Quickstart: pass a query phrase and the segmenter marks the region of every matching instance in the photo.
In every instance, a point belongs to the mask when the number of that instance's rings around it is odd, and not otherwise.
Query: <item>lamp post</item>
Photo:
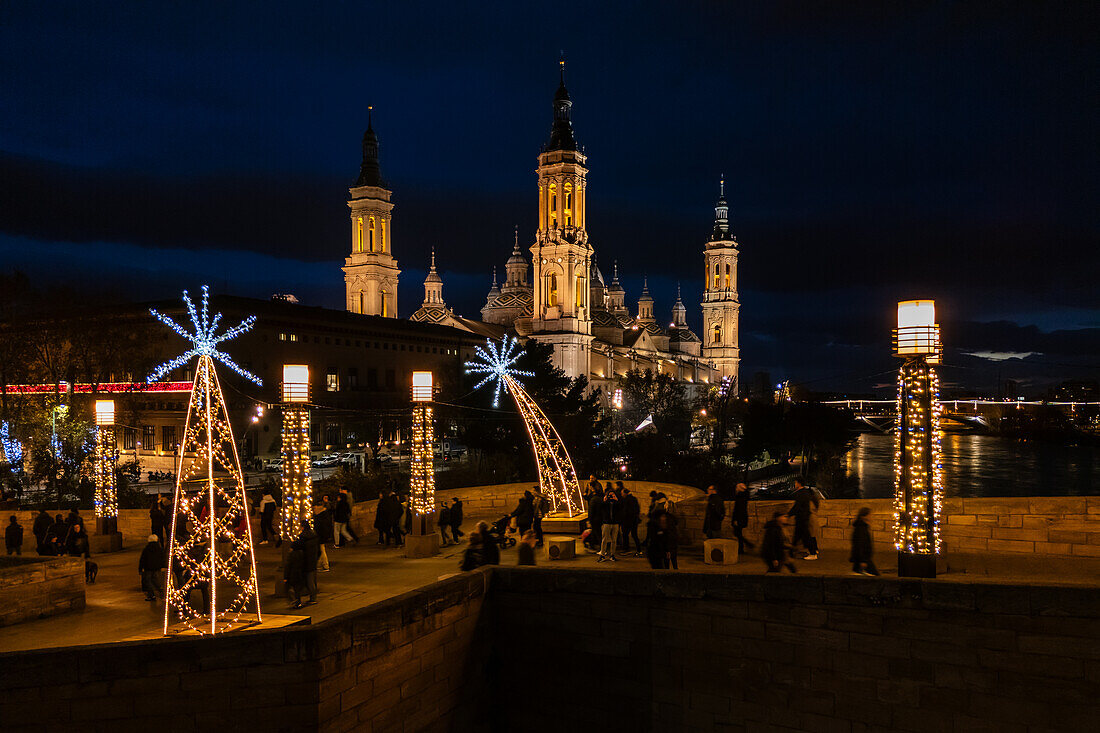
[[[115,404],[113,400],[96,400],[95,405],[95,418],[97,427],[94,469],[95,495],[94,504],[98,536],[114,534],[117,530],[118,503],[115,471],[116,455],[116,445],[114,428],[115,420]]]
[[[282,530],[281,535],[285,544],[293,541],[301,533],[301,520],[312,520],[313,511],[309,431],[310,421],[308,405],[310,391],[309,366],[288,364],[283,366],[282,399],[283,421],[281,448],[281,473],[283,492]]]
[[[935,577],[937,557],[941,546],[939,524],[942,511],[943,492],[939,384],[934,365],[939,363],[942,353],[939,327],[935,320],[935,304],[930,299],[898,302],[898,327],[894,333],[894,352],[903,362],[898,373],[897,426],[895,433],[895,545],[898,551],[899,577]]]
[[[433,373],[429,371],[417,371],[412,373],[412,400],[413,404],[412,441],[410,469],[410,509],[413,513],[412,530],[406,541],[406,557],[423,557],[438,554],[440,547],[440,537],[435,528],[435,488],[432,444],[434,438],[432,401],[433,393]]]

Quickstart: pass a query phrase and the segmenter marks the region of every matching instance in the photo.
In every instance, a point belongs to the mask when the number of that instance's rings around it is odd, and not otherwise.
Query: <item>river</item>
[[[1100,495],[1100,448],[1068,446],[1015,441],[991,435],[946,433],[943,440],[943,454],[945,495],[967,497],[1089,495]],[[893,436],[864,433],[847,457],[848,474],[859,481],[860,495],[869,498],[893,496]]]

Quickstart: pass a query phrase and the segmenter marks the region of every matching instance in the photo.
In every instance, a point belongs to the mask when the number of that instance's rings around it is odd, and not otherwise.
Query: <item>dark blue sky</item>
[[[503,265],[516,223],[526,244],[534,236],[536,153],[549,132],[558,53],[565,50],[577,137],[590,155],[590,234],[605,272],[617,258],[633,302],[647,273],[661,313],[668,313],[679,280],[697,327],[702,243],[709,229],[717,176],[726,173],[733,228],[742,244],[742,344],[746,377],[758,369],[824,389],[870,390],[891,365],[886,342],[896,299],[937,297],[951,355],[945,381],[993,392],[999,379],[1018,376],[1036,389],[1054,379],[1095,377],[1100,370],[1097,48],[1095,4],[807,2],[578,3],[570,14],[540,3],[442,3],[210,4],[4,3],[0,15],[0,252],[8,267],[122,298],[162,297],[201,282],[244,296],[293,291],[303,302],[340,307],[343,285],[339,266],[347,248],[346,187],[355,179],[367,104],[374,104],[384,172],[395,192],[394,248],[403,271],[400,308],[405,316],[418,304],[429,249],[436,247],[448,302],[464,315],[478,315],[492,264]]]

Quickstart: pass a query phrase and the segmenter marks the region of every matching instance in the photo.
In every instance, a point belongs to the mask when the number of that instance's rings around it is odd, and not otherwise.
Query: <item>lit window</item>
[[[388,317],[389,315],[387,298],[388,292],[382,289],[380,296],[380,312],[382,317]]]
[[[572,225],[573,188],[570,182],[566,182],[563,187],[564,203],[564,222],[566,226]]]
[[[289,335],[289,341],[293,342],[297,342],[299,340],[297,334],[292,333],[290,334]]]
[[[548,276],[547,299],[547,305],[551,307],[556,306],[558,301],[558,282],[556,274],[552,273]]]
[[[725,269],[725,289],[729,290],[731,286],[731,266],[728,264],[726,264]]]
[[[716,263],[714,267],[714,277],[713,288],[718,290],[720,282],[720,265]]]
[[[585,283],[586,281],[583,275],[577,275],[576,280],[576,307],[583,307],[585,302]]]
[[[287,335],[285,332],[281,332],[278,337],[280,341],[286,341],[287,339]]]
[[[369,219],[368,245],[370,253],[375,251],[376,233],[376,219],[372,215]]]
[[[380,227],[379,250],[384,253],[386,250],[386,222],[384,218],[380,221]]]
[[[363,218],[358,216],[357,225],[357,245],[356,252],[363,252],[364,228]]]
[[[339,374],[331,369],[326,376],[326,389],[330,392],[335,392],[339,391]]]
[[[712,343],[716,344],[721,343],[721,325],[716,323],[713,327],[713,334]]]
[[[557,192],[556,185],[551,183],[549,187],[548,204],[548,228],[556,228],[557,224]]]

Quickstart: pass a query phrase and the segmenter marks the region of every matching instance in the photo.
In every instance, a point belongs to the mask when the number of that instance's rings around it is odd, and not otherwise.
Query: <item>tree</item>
[[[619,447],[622,453],[629,456],[632,475],[638,478],[673,478],[669,474],[674,456],[689,446],[691,426],[691,408],[687,400],[684,387],[670,375],[647,370],[629,370],[620,381],[619,386],[623,391],[623,406],[616,418],[616,433],[620,436]],[[653,428],[638,431],[637,427],[650,415],[653,420]]]

